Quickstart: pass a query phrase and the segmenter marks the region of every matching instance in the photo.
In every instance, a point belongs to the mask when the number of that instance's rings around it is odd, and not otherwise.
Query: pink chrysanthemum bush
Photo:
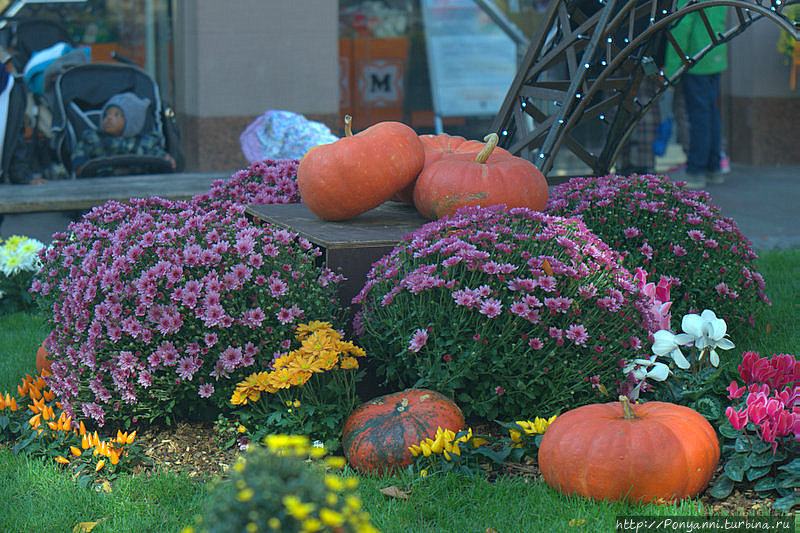
[[[214,209],[223,210],[231,203],[247,205],[252,204],[276,204],[297,203],[301,201],[296,177],[299,161],[294,159],[266,159],[251,163],[247,168],[237,171],[227,181],[219,180],[214,183],[208,192],[192,197],[192,203],[207,210]]]
[[[762,306],[771,304],[764,291],[765,284],[754,263],[757,256],[747,238],[742,235],[733,219],[724,217],[706,192],[686,190],[682,182],[672,183],[665,176],[648,175],[610,176],[575,178],[553,187],[546,210],[549,214],[563,216],[579,216],[593,232],[623,255],[625,267],[631,270],[642,266],[654,280],[664,276],[672,281],[672,312],[675,317],[711,308],[733,328],[742,323],[754,324],[754,316]]]
[[[638,289],[630,273],[618,265],[620,257],[577,220],[553,217],[524,209],[506,210],[503,206],[461,209],[455,215],[429,223],[403,239],[399,246],[372,266],[365,286],[353,301],[362,305],[353,325],[382,382],[395,387],[415,386],[437,390],[454,398],[467,416],[512,419],[534,407],[548,416],[566,408],[596,401],[607,393],[614,393],[623,380],[622,365],[646,348],[653,323],[646,309],[650,303]]]
[[[342,277],[316,265],[320,250],[288,230],[253,226],[243,215],[244,206],[232,204],[224,211],[203,211],[189,204],[153,198],[124,204],[111,202],[96,208],[57,237],[42,257],[44,265],[31,287],[51,313],[52,331],[45,342],[52,362],[53,375],[46,380],[70,416],[92,419],[99,426],[111,421],[161,420],[226,406],[237,382],[257,370],[266,370],[276,353],[280,353],[299,322],[317,319],[330,320],[337,315],[336,286]]]

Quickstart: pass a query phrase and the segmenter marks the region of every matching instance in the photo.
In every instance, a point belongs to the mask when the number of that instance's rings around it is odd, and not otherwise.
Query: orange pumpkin
[[[583,406],[560,415],[547,429],[540,445],[538,455],[539,466],[545,480],[550,486],[566,494],[577,493],[587,497],[616,501],[627,497],[632,501],[650,502],[660,499],[668,501],[696,496],[707,486],[719,461],[720,449],[715,431],[704,417],[692,409],[675,404],[655,401],[633,406],[623,395],[618,402]]]
[[[419,136],[423,146],[425,156],[423,170],[443,158],[455,154],[470,154],[477,155],[486,146],[481,142],[443,133],[438,135],[424,134]],[[413,191],[416,180],[394,195],[391,199],[413,205]],[[490,159],[499,155],[513,155],[502,148],[496,147],[492,153]]]
[[[37,372],[41,375],[44,370],[51,374],[51,363],[48,357],[48,353],[45,347],[45,342],[42,342],[41,346],[37,350],[36,362],[36,366]]]
[[[421,171],[424,160],[424,150],[417,134],[407,125],[397,122],[380,122],[353,136],[350,127],[350,117],[347,116],[345,130],[346,136],[332,143],[318,146],[311,149],[303,156],[299,164],[297,174],[298,187],[302,200],[311,211],[321,218],[332,221],[348,220],[376,207],[388,200],[398,191],[410,184]]]
[[[350,465],[362,472],[386,473],[409,465],[414,461],[409,448],[425,439],[435,437],[438,427],[456,432],[464,428],[464,418],[462,412],[452,400],[435,391],[423,389],[406,389],[406,390],[376,398],[357,407],[346,421],[343,430],[342,443],[345,457]]]
[[[449,155],[425,168],[417,179],[414,189],[414,205],[421,214],[427,218],[434,220],[455,212],[458,208],[468,206],[487,206],[504,203],[507,207],[524,207],[538,211],[544,210],[548,196],[547,182],[539,169],[525,159],[511,155],[493,154],[499,138],[493,133],[487,136],[483,150],[479,154],[462,153]]]

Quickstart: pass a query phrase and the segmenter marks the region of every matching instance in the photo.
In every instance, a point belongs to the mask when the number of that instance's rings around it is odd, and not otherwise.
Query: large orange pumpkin
[[[715,431],[704,417],[692,409],[675,404],[655,401],[633,406],[624,395],[619,402],[583,406],[560,415],[547,429],[540,445],[538,455],[539,466],[545,480],[550,486],[566,494],[577,493],[587,497],[616,501],[625,498],[635,501],[651,502],[660,498],[668,501],[696,496],[707,486],[719,461],[720,449]]]
[[[438,427],[456,432],[464,428],[464,418],[462,412],[452,400],[437,392],[424,389],[406,389],[406,390],[376,398],[356,408],[346,421],[343,430],[342,443],[345,457],[350,465],[362,472],[386,473],[410,465],[413,460],[409,447],[427,438],[434,438]]]
[[[36,362],[36,366],[37,372],[41,375],[44,370],[51,374],[51,363],[48,357],[48,352],[45,346],[45,341],[40,346],[37,351]]]
[[[461,136],[455,136],[443,133],[438,135],[430,134],[424,134],[419,136],[423,146],[425,156],[423,170],[443,158],[455,154],[471,154],[476,155],[484,149],[485,144],[479,141],[467,139]],[[415,179],[412,183],[394,195],[391,199],[413,205],[413,191],[416,181]],[[492,153],[490,159],[494,158],[499,155],[511,156],[511,153],[497,146]]]
[[[414,187],[414,205],[421,214],[427,218],[434,220],[455,212],[458,208],[466,206],[487,206],[504,203],[507,207],[524,207],[538,211],[544,210],[548,196],[547,182],[539,169],[525,159],[511,155],[493,154],[499,138],[493,133],[486,137],[486,144],[481,152],[476,155],[468,153],[453,154],[443,158],[424,169],[418,178]]]
[[[314,147],[303,156],[299,164],[297,174],[298,187],[302,200],[311,211],[324,220],[337,221],[353,218],[382,204],[413,181],[422,169],[424,158],[424,150],[417,134],[407,125],[397,122],[380,122],[353,136],[350,130],[350,122],[346,116],[346,136],[332,143]]]

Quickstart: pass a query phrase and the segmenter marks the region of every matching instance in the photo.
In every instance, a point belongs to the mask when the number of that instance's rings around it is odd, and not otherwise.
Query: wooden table
[[[396,202],[387,202],[351,220],[335,222],[322,220],[311,212],[304,204],[251,204],[246,209],[246,213],[256,218],[292,230],[324,250],[326,266],[335,271],[340,270],[347,279],[339,285],[339,296],[342,307],[348,307],[352,299],[364,286],[367,274],[373,263],[392,250],[403,236],[414,232],[428,221],[412,206]]]
[[[211,173],[184,173],[123,176],[57,180],[35,185],[0,185],[0,214],[77,210],[87,209],[104,203],[110,200],[125,202],[132,198],[144,198],[155,196],[172,200],[186,200],[197,194],[207,192],[215,180],[227,179],[232,175],[228,172],[213,172]]]

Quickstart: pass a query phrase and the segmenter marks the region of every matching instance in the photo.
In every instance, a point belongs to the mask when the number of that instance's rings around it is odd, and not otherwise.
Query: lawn
[[[404,474],[388,478],[360,477],[360,490],[364,505],[378,529],[385,532],[467,531],[471,532],[590,531],[614,531],[615,517],[626,515],[705,515],[710,510],[697,500],[670,505],[638,505],[598,503],[582,498],[561,496],[540,481],[527,478],[501,478],[494,481],[451,474],[434,474],[424,478]],[[94,532],[177,531],[189,524],[208,496],[208,487],[205,483],[166,469],[147,475],[124,475],[105,488],[78,488],[74,480],[58,465],[15,455],[0,443],[0,500],[5,505],[0,517],[0,532],[53,531],[73,531],[77,524],[97,522]],[[763,252],[757,266],[767,282],[767,293],[774,304],[757,317],[755,328],[740,328],[732,333],[736,353],[754,349],[764,355],[776,353],[800,354],[800,330],[797,325],[800,314],[800,249]],[[35,374],[35,352],[46,334],[45,318],[39,315],[17,314],[0,318],[0,391],[13,391],[26,373]],[[378,490],[393,485],[405,493],[408,498],[387,498]]]

